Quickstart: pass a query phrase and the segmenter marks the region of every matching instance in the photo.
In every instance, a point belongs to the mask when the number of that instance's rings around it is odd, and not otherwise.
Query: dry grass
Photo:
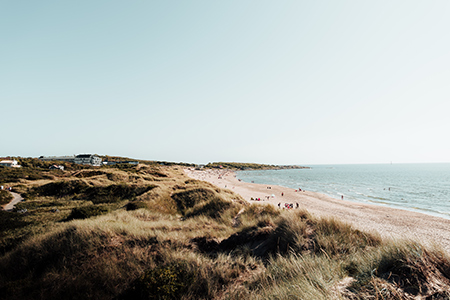
[[[237,195],[207,183],[186,178],[179,167],[138,166],[121,169],[105,168],[93,170],[87,169],[63,172],[52,180],[34,181],[22,180],[22,189],[34,196],[19,205],[29,211],[25,214],[11,213],[4,215],[2,231],[3,254],[0,258],[0,299],[265,299],[426,299],[448,299],[450,287],[450,260],[447,254],[437,249],[427,249],[411,242],[382,240],[378,235],[361,232],[335,219],[317,218],[304,211],[280,211],[271,206],[248,204]],[[65,188],[78,181],[82,187],[107,191],[106,187],[121,185],[133,187],[144,193],[132,195],[113,189],[113,195],[122,195],[118,201],[98,204],[81,192],[68,193],[61,189],[55,194],[44,196],[35,192],[41,186],[57,182],[65,182],[60,186]],[[81,220],[65,221],[75,208],[106,208],[110,213]],[[146,208],[127,211],[125,207]],[[150,185],[157,187],[144,191]]]

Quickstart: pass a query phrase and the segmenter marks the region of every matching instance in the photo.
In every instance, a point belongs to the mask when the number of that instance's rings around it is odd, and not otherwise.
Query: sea
[[[290,188],[318,192],[340,200],[342,195],[345,200],[363,203],[367,203],[414,211],[448,219],[450,219],[450,163],[426,163],[422,164],[371,164],[339,165],[309,165],[310,169],[255,170],[249,171],[238,171],[236,177],[246,182],[283,186]]]

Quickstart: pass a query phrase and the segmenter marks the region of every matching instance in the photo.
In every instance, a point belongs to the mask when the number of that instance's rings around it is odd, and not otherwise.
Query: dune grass
[[[4,190],[0,190],[0,205],[4,205],[9,203],[13,198],[13,197],[8,191]]]
[[[283,211],[269,205],[248,204],[237,195],[207,183],[186,178],[179,167],[165,167],[150,165],[141,165],[131,167],[72,170],[64,172],[50,181],[21,180],[22,188],[29,196],[18,208],[27,208],[27,213],[1,212],[0,299],[426,299],[448,299],[450,287],[450,257],[440,249],[427,249],[417,243],[381,239],[377,234],[362,232],[333,218],[318,218],[303,210]],[[105,194],[111,196],[116,201],[99,201]],[[86,191],[100,191],[94,196]]]

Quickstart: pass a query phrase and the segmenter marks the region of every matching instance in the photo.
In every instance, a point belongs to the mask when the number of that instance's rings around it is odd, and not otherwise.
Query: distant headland
[[[248,163],[226,162],[213,162],[203,166],[201,167],[210,168],[219,168],[235,170],[268,170],[289,169],[310,169],[310,167],[295,165],[270,165],[266,164]]]

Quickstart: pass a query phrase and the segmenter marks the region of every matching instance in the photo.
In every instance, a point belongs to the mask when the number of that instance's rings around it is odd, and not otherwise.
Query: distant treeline
[[[265,164],[249,163],[226,162],[215,162],[213,163],[209,163],[204,167],[209,168],[224,168],[228,169],[245,170],[260,170],[281,169],[309,169],[309,167],[300,166],[294,165],[269,165]]]
[[[143,164],[152,165],[159,165],[170,166],[179,165],[181,166],[192,167],[196,165],[191,163],[175,162],[160,161],[142,160],[125,157],[113,156],[104,155],[106,156],[99,156],[102,160],[103,161],[117,162],[117,161],[121,162],[126,161],[136,161]]]
[[[43,161],[38,158],[30,157],[12,157],[17,160],[20,165],[25,168],[29,168],[48,169],[52,165],[56,164],[61,165],[65,167],[65,169],[73,170],[90,168],[92,166],[85,166],[73,163],[56,160],[52,161]],[[174,162],[160,161],[142,160],[125,157],[114,156],[102,155],[98,155],[103,161],[126,162],[136,161],[143,164],[152,165],[159,165],[170,166],[179,165],[181,166],[192,167],[196,165],[192,163]]]

